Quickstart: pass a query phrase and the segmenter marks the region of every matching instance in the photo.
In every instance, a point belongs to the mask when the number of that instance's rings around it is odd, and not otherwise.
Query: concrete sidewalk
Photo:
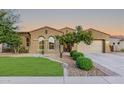
[[[64,77],[66,78],[62,77],[0,77],[0,84],[124,84],[124,78],[119,76],[113,76],[115,77],[111,76],[113,77],[109,76],[103,76],[105,77],[101,76],[90,76],[88,77]]]

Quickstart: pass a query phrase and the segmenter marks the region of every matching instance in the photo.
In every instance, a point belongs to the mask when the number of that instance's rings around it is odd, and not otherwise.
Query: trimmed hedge
[[[91,69],[92,69],[93,65],[93,63],[91,59],[80,56],[80,57],[77,58],[76,63],[77,67],[81,69],[83,69],[87,71]]]
[[[75,61],[78,57],[82,56],[80,57],[84,57],[84,54],[80,52],[74,52],[72,56]]]
[[[27,49],[23,46],[21,46],[19,50],[19,53],[28,53],[28,49]]]
[[[76,50],[72,50],[70,53],[71,58],[73,55],[73,53],[78,52]]]

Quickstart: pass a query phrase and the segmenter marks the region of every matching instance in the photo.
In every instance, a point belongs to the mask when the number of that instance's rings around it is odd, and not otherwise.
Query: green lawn
[[[63,71],[62,67],[60,63],[54,62],[45,58],[33,57],[0,57],[0,76],[61,76],[63,75]]]

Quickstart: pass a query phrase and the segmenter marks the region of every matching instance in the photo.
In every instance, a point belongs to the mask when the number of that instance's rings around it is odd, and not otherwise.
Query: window
[[[40,41],[39,44],[39,49],[44,49],[44,40],[42,41]]]
[[[55,41],[53,37],[49,37],[48,41],[49,43],[49,49],[54,49],[55,45]]]
[[[114,41],[113,44],[114,45],[115,45]]]
[[[118,42],[118,46],[120,43],[121,42]]]
[[[39,49],[44,49],[44,37],[39,37],[38,42],[39,40]]]
[[[29,46],[30,46],[30,39],[28,38],[26,38],[26,45]]]
[[[48,34],[48,32],[49,31],[45,30],[45,34]]]

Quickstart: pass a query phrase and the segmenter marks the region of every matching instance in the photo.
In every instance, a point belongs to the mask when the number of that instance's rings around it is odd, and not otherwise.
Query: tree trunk
[[[14,53],[17,53],[17,51],[15,47],[14,48]]]
[[[20,49],[19,45],[17,48],[17,53],[19,53]]]
[[[71,52],[72,48],[72,46],[69,42],[69,44],[67,44],[67,52]]]
[[[72,45],[70,44],[69,48],[69,52],[73,51],[72,50]]]
[[[61,55],[64,53],[60,53],[60,58],[64,57]]]
[[[63,56],[63,47],[62,46],[64,45],[59,45],[59,48],[60,58],[64,57]]]
[[[19,45],[18,47],[14,46],[13,49],[14,47],[14,53],[19,53]]]

